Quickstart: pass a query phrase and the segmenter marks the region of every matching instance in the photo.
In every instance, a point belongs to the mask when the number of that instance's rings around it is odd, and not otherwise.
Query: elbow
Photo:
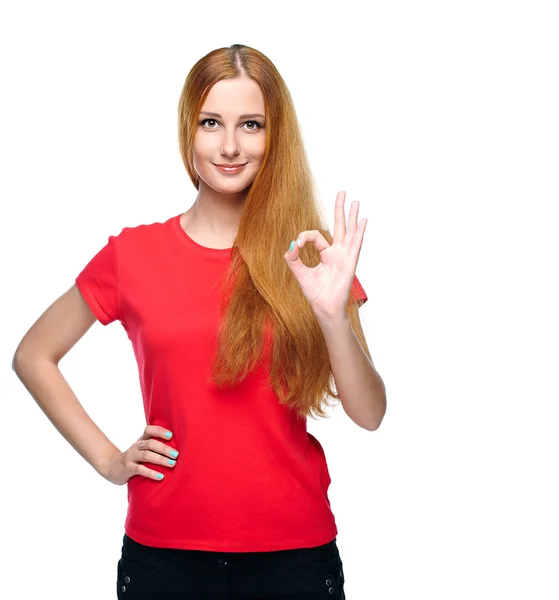
[[[23,358],[20,352],[16,351],[14,355],[13,354],[12,362],[11,366],[13,371],[19,376],[21,369]]]
[[[386,413],[386,397],[384,397],[383,405],[381,414],[376,416],[374,420],[373,421],[369,423],[367,427],[364,428],[368,430],[369,431],[373,431],[377,430],[380,426],[383,420]]]
[[[30,358],[28,353],[24,353],[18,348],[14,354],[12,360],[12,369],[19,377],[24,366],[30,362]]]
[[[344,406],[344,410],[347,416],[357,425],[361,428],[371,432],[378,429],[384,417],[384,412],[381,416],[375,415],[372,417],[368,416],[366,417],[361,414],[356,414]]]
[[[24,340],[22,339],[16,348],[13,355],[12,360],[12,370],[17,373],[19,368],[24,360],[24,354],[28,356],[28,352],[24,352],[24,348],[27,348],[24,344]]]
[[[386,394],[384,390],[376,388],[370,396],[366,396],[360,393],[358,397],[352,396],[345,396],[339,395],[340,401],[347,416],[358,426],[368,431],[374,431],[378,429],[384,417],[386,410]]]
[[[380,421],[376,421],[372,424],[370,424],[366,427],[363,427],[368,431],[375,431],[379,428],[382,421],[382,418]]]
[[[17,351],[16,351],[13,356],[11,366],[12,370],[16,372],[17,373],[18,364],[20,360],[20,358]]]

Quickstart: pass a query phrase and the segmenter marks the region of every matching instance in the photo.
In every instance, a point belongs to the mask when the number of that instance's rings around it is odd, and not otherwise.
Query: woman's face
[[[265,150],[265,113],[264,96],[258,84],[249,78],[242,78],[221,80],[214,84],[207,97],[199,115],[193,150],[193,165],[200,178],[210,187],[221,193],[237,193],[248,187],[254,180],[261,166]],[[246,164],[241,170],[235,173],[225,173],[214,165],[218,164],[239,164]]]

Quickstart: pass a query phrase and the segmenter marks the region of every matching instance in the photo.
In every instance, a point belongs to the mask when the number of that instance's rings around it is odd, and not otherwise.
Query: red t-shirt
[[[267,366],[268,352],[263,352],[258,368],[233,389],[223,391],[207,381],[210,376],[210,362],[215,349],[221,281],[231,263],[231,249],[211,249],[196,243],[180,226],[180,214],[163,222],[124,228],[119,235],[109,236],[108,243],[95,255],[76,278],[76,284],[95,316],[104,326],[118,319],[128,334],[137,362],[147,424],[162,426],[173,432],[172,440],[156,439],[180,451],[175,468],[143,463],[166,476],[160,481],[137,475],[128,480],[128,508],[124,531],[141,544],[157,547],[228,552],[259,552],[319,546],[336,538],[337,529],[327,493],[331,481],[322,445],[306,429],[306,420],[298,418],[297,413],[280,404],[269,384]],[[368,300],[356,276],[352,287],[352,298]]]

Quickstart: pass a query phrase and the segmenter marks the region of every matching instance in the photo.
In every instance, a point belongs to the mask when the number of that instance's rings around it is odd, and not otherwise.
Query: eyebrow
[[[259,113],[253,113],[251,114],[246,114],[240,115],[239,119],[248,118],[260,117],[265,120],[265,116]],[[204,111],[200,111],[200,113],[219,118],[223,118],[220,114],[213,112]]]

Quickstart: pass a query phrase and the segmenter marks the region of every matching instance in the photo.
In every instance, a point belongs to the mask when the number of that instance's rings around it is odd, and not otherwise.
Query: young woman
[[[260,52],[239,44],[212,51],[196,63],[186,79],[179,103],[179,142],[184,165],[198,193],[190,209],[165,221],[123,228],[88,262],[71,287],[39,319],[21,341],[14,358],[14,368],[34,398],[63,435],[100,474],[115,485],[128,484],[128,508],[121,556],[117,568],[117,596],[121,599],[237,599],[344,598],[344,574],[336,541],[337,529],[327,493],[331,481],[323,449],[317,439],[306,431],[306,417],[325,414],[328,397],[340,400],[346,413],[357,425],[373,432],[379,425],[386,409],[385,387],[371,360],[357,311],[367,297],[355,274],[367,220],[358,221],[358,203],[352,203],[346,228],[343,191],[336,198],[334,236],[330,235],[320,212],[290,94],[274,65]],[[121,453],[86,414],[57,368],[57,363],[97,320],[106,326],[117,319],[126,330],[137,360],[147,426],[138,440]]]

